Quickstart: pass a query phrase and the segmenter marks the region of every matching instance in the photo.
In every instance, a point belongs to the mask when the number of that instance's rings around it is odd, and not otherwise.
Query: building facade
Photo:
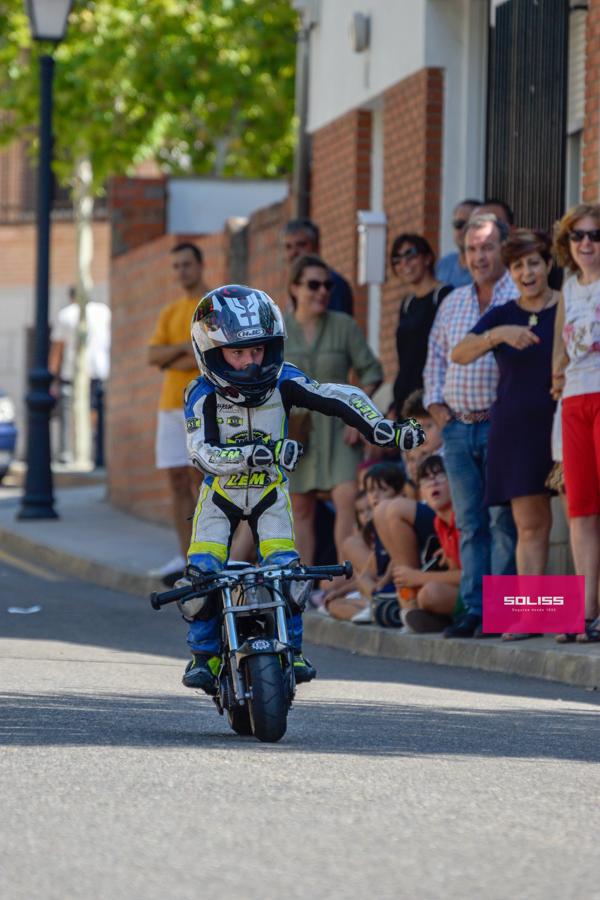
[[[462,197],[500,195],[514,207],[518,224],[546,227],[568,206],[580,199],[598,201],[600,189],[600,0],[394,0],[373,0],[361,10],[355,0],[294,0],[302,23],[299,45],[299,96],[306,95],[299,138],[310,156],[309,179],[290,196],[208,235],[191,220],[186,227],[205,252],[209,285],[231,280],[260,284],[284,305],[286,296],[285,269],[280,237],[284,222],[298,210],[300,193],[309,197],[308,213],[321,227],[323,257],[353,284],[357,317],[382,360],[389,381],[395,374],[394,334],[401,290],[383,258],[383,276],[360,285],[359,211],[379,212],[386,224],[385,258],[394,236],[404,229],[424,233],[439,254],[452,250],[451,220],[453,207]],[[176,295],[169,273],[168,254],[178,235],[168,233],[165,189],[160,179],[118,179],[112,185],[109,207],[111,238],[110,298],[113,309],[113,371],[108,398],[108,456],[110,497],[119,507],[156,521],[169,521],[167,484],[153,466],[154,425],[160,376],[146,365],[146,346],[160,308]]]

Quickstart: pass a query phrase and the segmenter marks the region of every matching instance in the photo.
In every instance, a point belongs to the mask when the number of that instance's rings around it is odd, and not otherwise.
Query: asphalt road
[[[186,654],[184,628],[173,607],[154,614],[145,601],[66,579],[0,554],[0,896],[5,900],[36,897],[50,900],[183,900],[236,895],[244,900],[290,898],[541,898],[600,898],[598,838],[600,831],[600,697],[584,690],[494,674],[364,658],[324,648],[310,649],[320,679],[300,689],[283,742],[269,746],[232,734],[209,700],[179,685]],[[42,610],[29,614],[9,613],[8,608],[37,606]]]

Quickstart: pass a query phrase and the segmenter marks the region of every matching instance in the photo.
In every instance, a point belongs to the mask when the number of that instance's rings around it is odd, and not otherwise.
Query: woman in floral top
[[[577,575],[585,575],[586,611],[586,629],[582,635],[558,635],[558,641],[600,642],[599,591],[600,569],[600,205],[582,205],[571,209],[555,226],[554,251],[558,263],[575,273],[563,287],[564,308],[559,314],[564,316],[563,337],[566,354],[566,367],[563,375],[556,371],[554,382],[556,393],[562,390],[562,414],[564,470],[572,551]]]

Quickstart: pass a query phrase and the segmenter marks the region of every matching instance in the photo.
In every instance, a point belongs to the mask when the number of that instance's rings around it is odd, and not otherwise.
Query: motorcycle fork
[[[223,612],[225,629],[227,640],[227,651],[229,659],[229,671],[231,672],[233,683],[233,688],[236,700],[240,704],[245,704],[249,694],[246,689],[242,676],[237,665],[236,657],[236,653],[239,648],[239,644],[235,619],[234,606],[231,595],[231,591],[229,587],[222,587]]]
[[[287,656],[288,668],[290,680],[289,691],[290,689],[290,704],[295,692],[296,685],[295,680],[293,653],[293,649],[290,643],[287,624],[286,611],[287,603],[275,609],[276,627],[280,641],[288,646]],[[283,586],[280,579],[273,579],[274,596],[284,599]]]

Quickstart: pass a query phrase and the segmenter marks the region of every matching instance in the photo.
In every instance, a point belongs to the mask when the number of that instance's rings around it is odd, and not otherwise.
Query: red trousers
[[[562,402],[563,456],[564,474],[569,517],[578,517],[600,515],[600,392],[567,397]]]

